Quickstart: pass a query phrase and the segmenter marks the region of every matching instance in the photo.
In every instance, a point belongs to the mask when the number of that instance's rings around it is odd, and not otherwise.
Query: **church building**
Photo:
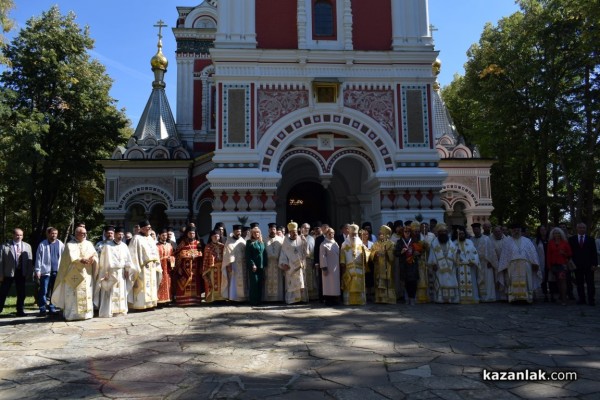
[[[492,211],[490,168],[494,161],[480,158],[476,149],[467,148],[457,133],[442,100],[436,80],[440,65],[431,32],[427,0],[206,0],[199,5],[177,7],[178,17],[172,28],[176,41],[177,106],[174,118],[164,91],[168,62],[159,37],[158,51],[150,63],[156,77],[143,116],[127,145],[116,149],[111,159],[101,161],[106,175],[104,213],[107,221],[129,227],[147,216],[154,226],[180,226],[192,220],[203,235],[217,222],[224,222],[228,231],[239,222],[259,222],[262,228],[270,222],[327,222],[336,228],[345,222],[371,222],[374,228],[389,221],[437,218],[455,225],[487,221]]]

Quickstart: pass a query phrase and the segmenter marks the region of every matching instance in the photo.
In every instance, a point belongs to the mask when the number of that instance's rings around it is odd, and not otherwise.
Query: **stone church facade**
[[[151,96],[133,138],[122,148],[116,149],[111,160],[100,161],[106,172],[105,219],[128,227],[147,216],[153,224],[178,226],[194,220],[205,234],[217,220],[225,223],[228,229],[240,221],[283,224],[291,219],[300,222],[324,221],[336,227],[345,222],[371,221],[374,226],[399,219],[414,220],[417,215],[460,224],[487,221],[492,211],[490,172],[492,161],[479,158],[477,151],[465,146],[454,128],[441,98],[436,78],[440,67],[430,30],[427,0],[213,0],[194,7],[177,7],[179,16],[172,30],[177,42],[177,109],[174,118],[164,92],[163,77],[168,65],[160,45],[151,63],[155,74]]]

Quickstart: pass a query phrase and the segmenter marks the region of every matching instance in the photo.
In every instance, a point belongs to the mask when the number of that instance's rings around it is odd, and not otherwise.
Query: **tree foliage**
[[[520,0],[520,11],[499,21],[497,25],[486,24],[479,42],[469,49],[464,78],[458,75],[442,93],[459,130],[471,143],[478,144],[484,156],[497,157],[498,161],[492,168],[494,215],[501,222],[514,219],[539,223],[558,222],[566,217],[595,226],[598,222],[598,192],[594,193],[600,165],[600,57],[598,45],[600,41],[600,8],[595,0]]]
[[[77,24],[73,13],[63,16],[56,5],[40,16],[32,18],[13,40],[6,45],[4,53],[9,62],[9,67],[0,77],[0,97],[6,109],[0,125],[0,180],[3,184],[1,195],[8,229],[15,224],[30,225],[31,240],[36,243],[42,238],[45,227],[52,224],[66,230],[76,218],[93,222],[99,218],[103,192],[102,173],[95,160],[108,158],[115,147],[125,141],[127,120],[123,112],[117,109],[109,93],[112,83],[101,64],[89,56],[88,51],[94,47],[87,28],[81,29]]]

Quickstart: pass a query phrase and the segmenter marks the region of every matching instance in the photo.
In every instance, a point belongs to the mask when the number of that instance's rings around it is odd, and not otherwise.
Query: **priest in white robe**
[[[151,226],[148,220],[140,222],[140,231],[132,239],[129,244],[129,249],[132,260],[132,277],[131,275],[132,286],[128,294],[128,305],[129,309],[143,310],[156,307],[158,303],[158,287],[162,278],[162,270],[158,250],[154,239],[150,236]]]
[[[65,248],[62,254],[51,302],[57,307],[62,308],[64,317],[68,321],[91,319],[94,313],[93,302],[93,277],[97,268],[98,256],[95,247],[90,241],[86,240],[87,230],[83,227],[78,227],[75,231],[75,238],[66,244]]]
[[[327,305],[335,305],[338,303],[341,292],[340,281],[340,265],[339,246],[335,240],[335,232],[332,228],[328,227],[324,234],[325,238],[320,245],[319,256],[320,259],[319,266],[322,272],[322,290],[323,296]]]
[[[126,315],[128,311],[127,298],[127,282],[131,275],[132,261],[128,246],[115,236],[115,228],[109,225],[105,230],[106,240],[102,247],[99,262],[99,268],[95,279],[94,302],[99,311],[99,317],[103,318],[107,318],[118,315]]]
[[[460,303],[459,286],[457,278],[457,269],[455,264],[457,248],[450,239],[448,233],[448,229],[445,224],[441,223],[436,225],[437,238],[432,241],[428,259],[428,263],[434,271],[434,302],[439,303]]]
[[[506,289],[509,302],[524,301],[531,304],[533,300],[534,285],[533,280],[534,273],[541,279],[541,273],[539,269],[539,262],[536,250],[532,241],[528,238],[521,236],[521,224],[515,223],[510,226],[511,232],[511,236],[505,239],[502,249],[498,269],[499,272],[506,271],[506,276],[501,275],[499,284]]]
[[[283,240],[279,261],[280,268],[285,272],[285,300],[287,304],[291,304],[301,302],[308,302],[308,292],[305,283],[305,271],[304,273],[306,258],[308,255],[308,246],[306,241],[302,236],[298,234],[298,224],[292,221],[287,225],[289,233]]]
[[[474,235],[471,239],[477,250],[479,257],[481,269],[478,279],[479,298],[480,302],[496,302],[496,272],[498,264],[498,258],[497,258],[493,243],[489,237],[482,234],[482,227],[480,223],[475,223],[471,225]]]
[[[480,261],[478,253],[472,241],[466,237],[466,230],[464,226],[459,226],[455,243],[457,249],[456,254],[456,263],[458,276],[460,301],[461,304],[474,304],[479,302],[478,281],[478,277],[480,274]]]
[[[233,225],[232,233],[226,242],[224,250],[222,268],[222,279],[221,296],[226,299],[238,302],[243,302],[247,300],[248,294],[248,275],[245,260],[246,239],[242,235],[242,225]]]

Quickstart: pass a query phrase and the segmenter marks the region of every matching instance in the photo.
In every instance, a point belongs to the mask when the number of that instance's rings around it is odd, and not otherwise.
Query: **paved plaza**
[[[170,307],[109,319],[95,319],[69,323],[55,319],[30,317],[18,318],[3,316],[0,320],[0,399],[6,399],[266,399],[476,399],[563,398],[598,399],[600,389],[600,307],[537,303],[533,305],[510,305],[505,303],[470,305],[368,305],[364,307],[326,307],[313,303],[295,306],[269,305],[260,307],[219,305],[184,308]],[[483,381],[483,369],[490,371],[576,371],[577,381]]]

